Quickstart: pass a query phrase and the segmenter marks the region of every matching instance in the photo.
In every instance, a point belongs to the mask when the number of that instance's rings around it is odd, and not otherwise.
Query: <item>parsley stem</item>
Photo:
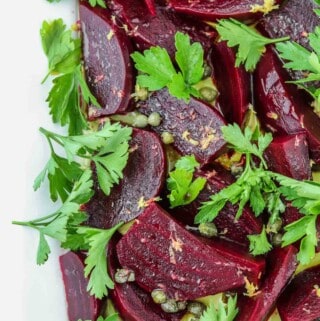
[[[51,147],[52,147],[52,145],[50,141],[51,139],[53,140],[60,145],[63,146],[63,143],[56,137],[61,135],[59,135],[54,133],[47,130],[42,127],[41,128],[40,126],[39,131],[46,136],[48,140]],[[53,148],[52,149],[53,151]]]
[[[283,37],[274,39],[271,39],[267,42],[270,44],[275,43],[282,42],[290,40],[290,37],[288,36]]]

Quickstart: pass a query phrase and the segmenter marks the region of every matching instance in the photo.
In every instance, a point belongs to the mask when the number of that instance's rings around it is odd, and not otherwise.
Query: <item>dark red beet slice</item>
[[[168,297],[178,300],[187,300],[236,288],[242,286],[245,282],[245,276],[257,283],[260,276],[264,269],[264,261],[242,256],[236,251],[229,251],[227,247],[202,241],[181,226],[157,205],[152,203],[139,218],[137,222],[120,241],[117,245],[117,253],[121,265],[131,269],[135,272],[136,280],[140,286],[149,292],[157,288],[161,288],[167,293]]]
[[[152,299],[150,294],[141,289],[135,282],[120,284],[115,282],[115,287],[110,294],[113,301],[121,317],[126,321],[172,321],[180,321],[183,313],[173,313],[169,314],[164,312],[159,305],[155,304]],[[110,244],[108,256],[109,262],[108,266],[110,274],[113,277],[116,271],[116,269],[120,267],[116,254],[115,248],[115,244]]]
[[[200,0],[196,1],[184,0],[169,0],[169,5],[179,12],[186,14],[193,15],[205,20],[214,21],[218,19],[225,18],[234,18],[242,20],[255,19],[261,17],[263,13],[259,11],[254,13],[253,6],[255,5],[259,5],[262,7],[264,3],[264,0],[227,0],[229,1],[221,0]],[[282,1],[275,1],[276,4]]]
[[[228,122],[235,122],[241,125],[250,102],[250,76],[245,70],[243,66],[235,67],[235,54],[232,48],[229,48],[224,41],[222,42],[216,42],[212,48],[212,63],[214,67],[214,74],[218,91],[219,91],[218,102],[224,116]]]
[[[259,234],[262,228],[262,224],[253,214],[249,207],[245,207],[242,215],[238,221],[233,220],[238,209],[239,208],[228,203],[224,209],[222,210],[214,221],[219,233],[230,240],[245,246],[248,247],[249,243],[247,235],[252,234]],[[196,176],[204,177],[207,178],[207,183],[204,188],[200,193],[197,199],[188,205],[176,208],[171,211],[174,217],[185,224],[189,225],[193,225],[195,215],[196,215],[202,202],[208,201],[209,197],[232,183],[234,179],[230,173],[223,169],[219,168],[218,170],[209,171],[199,171]]]
[[[156,15],[156,9],[154,0],[145,0],[145,2],[149,10],[149,11],[153,16]]]
[[[309,155],[308,146],[306,139],[306,135],[303,133],[299,133],[294,135],[278,137],[274,138],[270,145],[268,147],[265,152],[265,156],[270,170],[300,180],[310,179],[311,175],[311,171]]]
[[[163,185],[166,171],[166,162],[164,152],[159,138],[153,133],[147,131],[135,129],[133,132],[133,137],[131,141],[131,153],[119,185],[114,186],[109,196],[107,196],[96,185],[95,190],[95,194],[89,202],[85,205],[85,209],[89,215],[87,223],[91,226],[102,228],[109,228],[121,221],[127,222],[135,218],[143,212],[143,202],[158,196]]]
[[[282,321],[316,321],[320,316],[320,294],[317,286],[320,286],[320,266],[316,266],[300,273],[296,276],[288,286],[280,297],[277,304],[278,310]]]
[[[194,154],[198,161],[202,164],[208,163],[217,157],[223,150],[225,146],[225,142],[222,137],[221,126],[226,124],[221,114],[208,105],[198,100],[191,98],[188,104],[183,101],[171,96],[167,90],[163,90],[155,92],[150,96],[148,100],[141,102],[137,104],[139,111],[147,115],[153,112],[157,112],[161,115],[162,120],[160,125],[152,128],[156,133],[169,132],[174,136],[174,141],[173,146],[184,155],[189,154]]]
[[[91,296],[87,291],[88,280],[84,276],[84,261],[85,257],[83,255],[72,252],[67,252],[67,253],[59,257],[60,267],[62,274],[67,302],[68,318],[69,321],[88,320],[96,320],[100,313],[101,301]]]
[[[102,108],[89,107],[88,116],[91,119],[101,116],[127,111],[133,84],[133,68],[130,60],[131,44],[125,32],[114,23],[110,11],[98,7],[92,8],[86,1],[81,1],[79,5],[79,11],[83,43],[83,54],[86,78],[90,89],[97,99]]]
[[[207,53],[211,47],[212,42],[216,35],[215,31],[207,25],[201,22],[193,20],[189,18],[183,17],[165,7],[160,6],[156,6],[156,15],[152,15],[146,7],[143,0],[114,0],[110,2],[110,6],[118,17],[120,17],[129,30],[129,34],[133,37],[138,50],[144,50],[157,45],[166,49],[173,58],[175,50],[174,41],[174,36],[177,31],[187,33],[191,37],[192,41],[200,42]]]
[[[285,83],[289,78],[280,61],[273,50],[269,48],[259,62],[254,74],[254,87],[256,103],[255,103],[260,119],[265,127],[279,135],[283,135],[301,133],[305,132],[307,136],[311,156],[316,162],[320,162],[320,123],[317,116],[309,105],[308,100],[303,91],[298,89],[295,85]]]
[[[267,258],[266,274],[261,286],[257,295],[251,298],[244,296],[239,300],[240,311],[236,321],[266,321],[274,309],[277,299],[289,281],[292,277],[297,265],[296,256],[297,249],[291,245],[285,248],[277,248],[270,252]]]

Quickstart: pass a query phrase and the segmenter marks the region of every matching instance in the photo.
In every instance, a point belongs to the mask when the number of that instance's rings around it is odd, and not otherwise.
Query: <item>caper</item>
[[[156,304],[161,304],[166,302],[167,301],[167,297],[165,293],[162,289],[155,289],[151,292],[151,296],[153,300]]]
[[[216,97],[217,95],[217,91],[212,88],[208,87],[204,87],[200,89],[200,93],[203,99],[208,102],[212,102]]]
[[[198,228],[201,235],[208,238],[214,237],[218,235],[218,231],[216,225],[214,223],[210,222],[205,222],[207,223],[201,223]]]
[[[187,305],[187,301],[178,301],[177,303],[179,311],[182,311],[186,309]]]
[[[148,124],[148,120],[147,116],[143,115],[144,114],[140,114],[136,116],[134,120],[132,125],[135,127],[142,128],[146,127]]]
[[[277,218],[274,223],[270,224],[269,228],[271,232],[276,233],[280,231],[282,226],[282,222],[281,218]]]
[[[131,282],[135,281],[135,275],[133,271],[128,269],[117,269],[116,274],[115,272],[114,278],[116,283],[122,283]]]
[[[271,237],[271,243],[275,246],[281,246],[282,242],[282,234],[280,233],[275,233],[277,234],[272,234]]]
[[[179,311],[177,302],[175,300],[171,299],[168,300],[164,303],[161,304],[161,307],[164,312],[171,313],[175,313]]]
[[[156,127],[159,126],[162,120],[162,119],[159,113],[157,112],[153,112],[149,115],[148,120],[149,125]]]
[[[207,64],[204,64],[204,72],[203,76],[204,78],[209,77],[210,77],[212,72],[212,68]]]
[[[135,91],[134,95],[136,100],[140,100],[143,101],[147,99],[148,97],[148,90],[146,88],[142,87],[141,87],[138,85],[135,86]]]
[[[193,302],[189,302],[187,306],[187,311],[191,313],[197,317],[200,317],[203,313],[206,308],[206,307],[203,303],[194,301]]]
[[[174,137],[171,133],[167,132],[163,132],[161,135],[161,138],[164,144],[172,144],[174,141]]]

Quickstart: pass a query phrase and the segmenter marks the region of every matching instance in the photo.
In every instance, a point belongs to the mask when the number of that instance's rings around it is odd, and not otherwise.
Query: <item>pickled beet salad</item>
[[[34,182],[34,190],[42,188],[42,182],[48,181],[50,199],[57,203],[57,210],[40,218],[15,224],[30,227],[39,232],[37,264],[45,264],[50,253],[48,237],[56,239],[64,250],[60,258],[60,268],[65,288],[68,321],[303,321],[320,320],[320,72],[320,0],[311,0],[79,0],[79,20],[70,27],[61,19],[43,22],[40,33],[44,53],[48,59],[48,72],[43,81],[51,84],[47,102],[53,122],[62,126],[65,134],[51,132],[41,127],[40,131],[48,141],[49,159]]]

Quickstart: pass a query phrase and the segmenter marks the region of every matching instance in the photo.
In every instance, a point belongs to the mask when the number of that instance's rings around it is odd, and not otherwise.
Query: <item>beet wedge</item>
[[[101,305],[101,301],[91,296],[87,291],[88,280],[84,276],[84,261],[85,257],[84,255],[75,253],[70,251],[64,254],[59,257],[60,267],[62,274],[67,302],[68,321],[89,320],[96,320],[100,313]]]
[[[150,13],[144,2],[146,0],[114,0],[109,2],[109,7],[113,9],[114,14],[122,20],[127,29],[129,29],[128,33],[132,38],[138,50],[142,51],[148,49],[152,46],[159,46],[166,49],[171,57],[174,57],[175,50],[174,41],[174,35],[179,31],[188,34],[193,42],[196,41],[201,43],[206,53],[210,50],[212,41],[216,36],[216,32],[210,27],[202,22],[194,20],[190,18],[182,17],[166,7],[157,5],[155,6],[156,14],[154,15]]]
[[[285,83],[290,78],[283,68],[281,62],[273,50],[269,48],[260,60],[254,73],[254,82],[255,104],[260,120],[265,127],[275,133],[275,136],[302,133],[306,133],[312,160],[320,163],[320,122],[315,120],[319,119],[308,103],[308,98],[303,91],[298,89],[294,84]]]
[[[211,59],[214,69],[214,75],[216,82],[217,88],[219,92],[218,101],[221,111],[228,122],[235,122],[242,126],[245,115],[250,103],[250,99],[251,95],[250,90],[250,76],[245,70],[243,66],[235,67],[236,58],[233,49],[227,46],[226,42],[222,41],[223,42],[217,42],[213,45]]]
[[[160,125],[152,128],[158,135],[164,132],[170,132],[174,137],[174,141],[173,145],[181,154],[185,155],[194,154],[196,158],[201,164],[205,164],[215,159],[224,150],[225,142],[222,136],[221,127],[226,124],[222,115],[210,106],[198,100],[191,98],[188,104],[182,100],[180,100],[170,95],[166,88],[165,89],[152,93],[148,100],[141,102],[137,104],[139,111],[147,115],[153,112],[161,114],[162,120]]]
[[[299,273],[288,286],[279,299],[277,305],[280,316],[282,321],[316,321],[320,316],[320,293],[319,289],[320,279],[320,266],[316,266]]]
[[[246,247],[249,247],[249,241],[247,235],[261,233],[262,227],[262,223],[253,214],[249,207],[245,207],[242,215],[238,221],[234,220],[238,208],[228,203],[215,219],[214,222],[221,236]],[[215,168],[214,170],[208,171],[200,171],[195,175],[198,177],[206,177],[207,182],[204,188],[200,193],[197,199],[190,204],[185,206],[178,207],[172,210],[172,213],[175,218],[187,225],[193,225],[195,216],[198,212],[202,202],[208,201],[210,196],[218,192],[235,181],[231,174],[222,168]]]
[[[237,317],[236,321],[266,321],[272,313],[276,305],[277,299],[287,284],[291,279],[296,268],[297,263],[296,256],[297,249],[291,245],[285,248],[277,248],[270,252],[267,258],[266,273],[264,279],[257,295],[252,297],[242,296],[239,302],[240,311]]]
[[[148,292],[160,288],[164,290],[169,298],[177,300],[190,300],[203,296],[237,288],[244,285],[246,276],[253,282],[257,283],[264,269],[264,261],[242,256],[236,251],[230,251],[222,245],[209,244],[200,240],[181,226],[154,202],[145,211],[117,245],[117,253],[121,266],[134,270],[137,283]]]
[[[256,19],[260,17],[269,10],[265,4],[264,6],[265,0],[231,0],[227,1],[215,0],[201,0],[197,1],[183,0],[169,0],[169,5],[177,11],[186,14],[198,17],[205,20],[211,21],[215,21],[222,18],[235,18],[241,20],[248,20]],[[277,0],[273,2],[275,5],[281,2]],[[277,8],[274,6],[270,6],[270,9]]]
[[[158,196],[163,185],[166,171],[166,161],[162,145],[158,137],[153,133],[135,128],[133,132],[133,137],[130,143],[131,149],[129,159],[123,173],[123,178],[118,185],[113,187],[111,194],[107,196],[95,185],[95,194],[91,199],[84,207],[89,216],[87,224],[94,227],[103,228],[110,228],[121,221],[127,222],[139,216],[143,211],[146,202]]]
[[[112,19],[111,12],[106,9],[97,7],[93,8],[85,1],[79,2],[79,11],[83,43],[83,55],[86,79],[90,90],[97,99],[101,107],[89,106],[88,115],[89,119],[93,119],[102,116],[126,111],[129,107],[129,103],[133,85],[133,70],[132,63],[130,59],[131,48],[131,44],[123,29],[119,28]]]
[[[110,291],[111,297],[121,317],[126,321],[165,321],[180,321],[182,317],[182,313],[166,313],[161,309],[160,305],[155,304],[150,294],[142,289],[134,282],[128,282],[123,284],[115,283],[114,289]],[[109,244],[108,255],[109,264],[108,265],[110,274],[113,278],[116,271],[120,266],[116,254],[115,241],[113,244]]]
[[[302,133],[297,134],[279,137],[274,138],[273,140],[266,150],[264,155],[267,161],[269,169],[275,172],[294,178],[298,180],[305,180],[311,178],[311,171],[309,155],[308,146],[306,139],[306,135]]]

